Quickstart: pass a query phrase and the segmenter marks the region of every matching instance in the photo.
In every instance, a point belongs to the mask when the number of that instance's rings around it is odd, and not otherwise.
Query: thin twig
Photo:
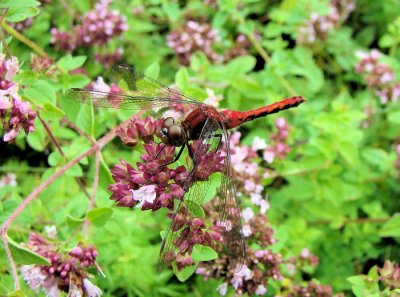
[[[20,288],[20,284],[16,267],[14,262],[12,256],[8,243],[8,241],[6,235],[7,234],[1,234],[1,235],[6,253],[9,263],[13,277],[14,280],[15,290],[19,290]]]
[[[7,23],[3,21],[1,24],[2,28],[15,38],[25,44],[32,49],[38,54],[43,57],[48,57],[47,53],[35,43],[17,31],[13,28],[6,24]]]
[[[95,154],[95,168],[94,177],[92,194],[90,200],[89,206],[89,210],[93,209],[95,206],[95,200],[97,192],[99,179],[99,175],[100,157],[101,157],[100,150],[97,150]],[[86,231],[86,235],[89,236],[89,232],[90,222],[87,218],[85,221],[84,228]]]
[[[4,48],[8,57],[11,58],[12,56],[12,55],[7,43],[3,29],[0,29],[0,37]]]
[[[59,177],[76,164],[84,158],[101,149],[107,144],[115,138],[116,134],[116,130],[127,123],[131,119],[129,119],[116,127],[108,133],[98,141],[89,149],[65,165],[56,172],[34,190],[33,190],[31,194],[26,197],[22,202],[7,219],[0,227],[0,235],[5,235],[9,227],[27,206],[31,202],[37,198],[39,194],[55,181]]]
[[[66,118],[64,118],[60,121],[63,123],[64,123],[84,137],[89,140],[92,144],[95,143],[95,140],[89,135]]]
[[[37,112],[37,115],[39,119],[46,131],[50,138],[52,142],[56,147],[61,156],[65,158],[65,155],[62,149],[57,140],[53,134],[51,130],[45,121],[41,117],[39,112]],[[84,193],[89,200],[90,200],[90,195],[87,191],[82,181],[79,177],[75,177],[75,179],[80,188]]]

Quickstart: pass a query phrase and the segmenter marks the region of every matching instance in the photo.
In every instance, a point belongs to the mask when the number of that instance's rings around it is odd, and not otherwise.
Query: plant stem
[[[7,25],[5,21],[1,22],[1,27],[11,35],[20,41],[25,44],[32,49],[38,54],[43,57],[48,57],[47,53],[35,43],[17,31],[13,28]]]
[[[19,290],[20,288],[20,284],[18,275],[16,267],[14,262],[12,256],[8,243],[7,237],[6,234],[1,234],[1,235],[6,253],[9,263],[13,277],[14,281],[15,290]]]
[[[61,156],[65,158],[66,157],[62,149],[57,140],[53,134],[51,130],[47,124],[41,117],[39,112],[37,112],[37,115],[39,119],[46,131],[50,138],[52,142],[56,147]],[[86,196],[90,199],[90,196],[81,180],[80,179],[79,177],[75,177],[75,179],[77,183]]]

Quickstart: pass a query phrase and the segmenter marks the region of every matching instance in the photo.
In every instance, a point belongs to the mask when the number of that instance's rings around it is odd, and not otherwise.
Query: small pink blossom
[[[267,143],[266,143],[265,139],[260,138],[260,137],[257,136],[253,139],[252,148],[254,151],[261,150],[265,149],[267,147]]]
[[[249,207],[247,207],[243,212],[243,217],[246,223],[253,218],[254,218],[254,214],[253,210]]]
[[[214,92],[214,91],[208,88],[206,88],[206,93],[207,91],[208,96],[205,100],[204,103],[215,107],[218,107],[219,103],[222,99],[222,96],[218,95],[217,97]]]
[[[138,190],[132,190],[131,188],[132,195],[132,199],[139,202],[139,204],[137,204],[137,207],[142,207],[143,203],[147,202],[148,203],[153,203],[156,197],[156,192],[155,190],[157,186],[155,185],[148,185],[140,187]]]
[[[225,296],[227,292],[227,289],[228,283],[224,282],[226,283],[223,283],[217,287],[217,290],[221,296]]]
[[[255,294],[261,296],[265,294],[266,294],[267,290],[264,285],[258,285],[256,290]]]

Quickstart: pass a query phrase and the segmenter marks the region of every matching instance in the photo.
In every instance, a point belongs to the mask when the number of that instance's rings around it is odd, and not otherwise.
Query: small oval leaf
[[[114,211],[110,208],[108,207],[104,207],[102,208],[96,208],[91,210],[87,213],[87,217],[92,224],[96,227],[101,227],[105,225],[108,220],[111,216],[113,212]]]
[[[35,264],[48,266],[52,264],[44,257],[38,254],[33,252],[27,248],[22,246],[7,236],[7,239],[14,261],[19,264],[28,265]]]

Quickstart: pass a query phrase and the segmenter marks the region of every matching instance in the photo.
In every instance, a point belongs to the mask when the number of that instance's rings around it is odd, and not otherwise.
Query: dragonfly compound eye
[[[162,125],[163,128],[168,128],[175,123],[175,122],[174,118],[170,117],[169,117],[165,119]]]
[[[168,129],[168,139],[170,144],[175,146],[179,146],[183,145],[184,142],[183,131],[182,127],[179,125],[173,124],[175,125],[171,125]]]

